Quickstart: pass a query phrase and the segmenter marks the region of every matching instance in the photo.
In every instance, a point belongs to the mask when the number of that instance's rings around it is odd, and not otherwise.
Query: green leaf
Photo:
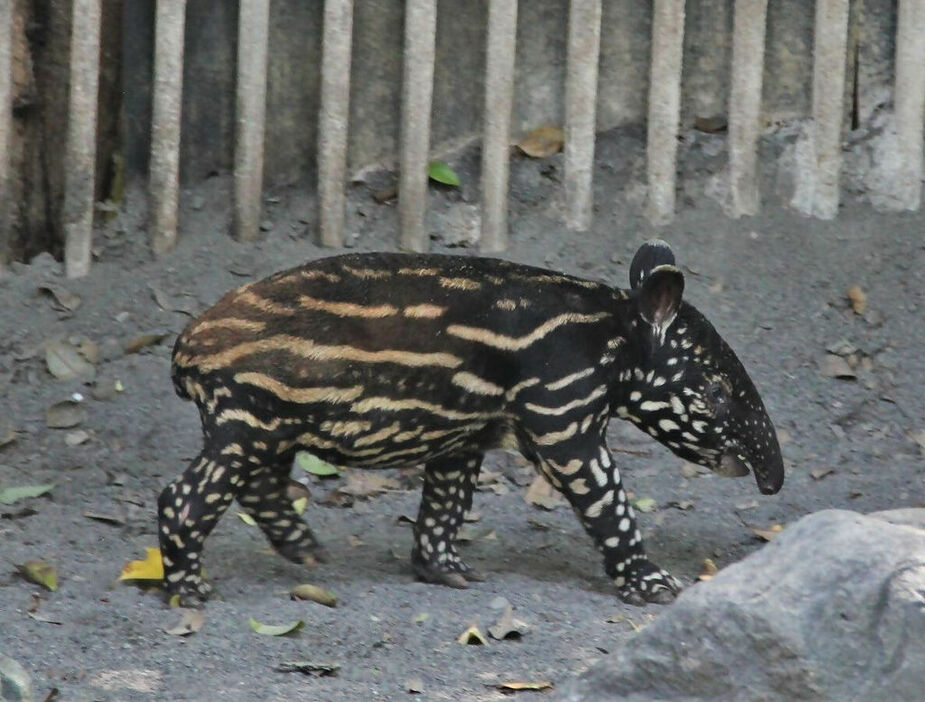
[[[41,585],[50,591],[55,591],[58,586],[57,573],[55,567],[38,559],[34,559],[17,566],[22,576],[31,582]]]
[[[632,503],[636,510],[642,512],[653,512],[657,507],[657,503],[653,498],[647,497],[642,497],[634,500]]]
[[[282,636],[299,631],[304,625],[304,620],[297,620],[281,625],[270,625],[261,623],[253,618],[249,618],[249,624],[254,631],[259,634],[271,636]]]
[[[304,451],[301,451],[296,454],[296,463],[299,467],[307,472],[320,477],[328,477],[340,475],[338,468],[321,460],[317,457]]]
[[[250,526],[257,526],[256,521],[249,514],[241,512],[237,512],[237,516],[246,524]]]
[[[445,161],[435,160],[428,163],[428,175],[430,179],[440,183],[452,186],[460,186],[460,180],[458,175]]]
[[[20,500],[40,496],[48,492],[56,486],[53,482],[48,484],[29,485],[0,489],[0,504],[12,504]]]

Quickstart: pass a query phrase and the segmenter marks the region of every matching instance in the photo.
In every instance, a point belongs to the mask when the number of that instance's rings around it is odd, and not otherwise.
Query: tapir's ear
[[[674,320],[680,307],[684,286],[684,277],[680,270],[672,265],[662,265],[654,268],[644,277],[638,293],[639,312],[644,321],[651,325],[659,335],[663,335]]]
[[[652,239],[641,246],[635,255],[631,264],[629,273],[631,289],[635,290],[639,288],[642,282],[656,267],[666,265],[675,266],[675,257],[668,243],[659,239]]]

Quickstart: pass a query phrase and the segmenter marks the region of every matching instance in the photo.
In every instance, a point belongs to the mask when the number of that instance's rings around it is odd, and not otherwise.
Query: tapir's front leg
[[[605,444],[588,441],[589,436],[584,436],[577,440],[537,448],[539,470],[568,500],[587,531],[603,554],[606,574],[614,581],[621,599],[630,604],[643,605],[647,602],[665,604],[674,600],[681,587],[674,577],[647,559],[632,507],[627,498],[619,472]]]

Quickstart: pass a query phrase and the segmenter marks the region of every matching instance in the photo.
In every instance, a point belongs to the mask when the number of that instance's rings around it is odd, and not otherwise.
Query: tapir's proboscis
[[[630,267],[631,290],[496,259],[458,256],[377,253],[341,255],[314,261],[233,290],[186,328],[175,344],[172,371],[177,393],[195,401],[200,411],[205,445],[186,471],[166,487],[159,500],[159,535],[167,590],[185,606],[200,606],[210,589],[201,576],[203,542],[231,502],[236,499],[285,558],[306,563],[323,560],[324,550],[287,498],[286,488],[295,452],[305,450],[334,465],[364,469],[424,465],[423,495],[414,531],[412,565],[419,579],[461,588],[483,577],[460,559],[453,540],[472,501],[484,452],[498,448],[518,450],[567,499],[600,552],[620,597],[633,604],[672,602],[680,588],[679,582],[647,557],[621,475],[604,437],[611,416],[631,421],[682,458],[731,477],[753,473],[762,494],[777,493],[785,477],[776,433],[755,387],[738,358],[702,314],[682,300],[684,278],[667,243],[652,240],[639,249]]]

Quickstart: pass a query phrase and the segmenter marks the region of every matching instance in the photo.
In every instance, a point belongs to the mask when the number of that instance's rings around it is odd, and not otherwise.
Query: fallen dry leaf
[[[275,670],[282,672],[300,672],[307,675],[324,676],[332,676],[337,674],[341,665],[334,663],[322,663],[310,661],[285,661],[275,665]]]
[[[47,493],[55,487],[55,483],[48,483],[46,484],[38,484],[19,486],[0,489],[0,504],[12,504],[20,500],[37,497]]]
[[[77,380],[89,381],[94,379],[96,372],[95,366],[84,357],[77,348],[66,341],[58,339],[50,341],[45,344],[45,355],[46,365],[50,373],[58,379],[66,381]]]
[[[821,480],[828,475],[834,472],[834,468],[826,466],[827,467],[822,467],[812,470],[810,474],[813,479],[817,481]]]
[[[859,315],[863,315],[866,309],[867,303],[867,296],[859,285],[853,285],[848,289],[847,294],[854,312]]]
[[[479,629],[476,622],[459,635],[457,639],[458,643],[465,645],[487,645],[488,641],[483,633]]]
[[[646,513],[654,511],[657,507],[655,499],[648,497],[641,497],[633,500],[632,504],[635,509],[640,512]]]
[[[75,447],[84,443],[89,440],[90,434],[84,430],[77,430],[68,433],[65,438],[65,444],[69,447]]]
[[[201,630],[204,622],[204,612],[200,609],[185,609],[181,608],[181,616],[177,624],[172,627],[164,629],[165,633],[175,636],[188,636]]]
[[[424,684],[422,678],[413,678],[406,681],[405,686],[406,690],[410,693],[415,694],[420,694],[424,692]]]
[[[74,311],[80,307],[82,301],[79,295],[58,284],[52,283],[45,283],[37,287],[38,291],[47,295],[56,303],[59,310]]]
[[[845,359],[839,356],[828,353],[818,361],[821,372],[824,376],[847,380],[852,379],[856,379],[857,375]]]
[[[160,549],[157,547],[146,547],[146,557],[141,560],[136,560],[130,561],[124,565],[117,580],[162,581],[164,576],[163,566]]]
[[[290,592],[291,598],[299,600],[309,600],[328,607],[337,607],[337,597],[330,592],[320,587],[310,584],[301,584],[294,587]]]
[[[253,631],[259,634],[269,636],[283,636],[298,632],[304,625],[304,621],[300,619],[296,620],[280,625],[271,625],[262,623],[251,617],[248,621]]]
[[[524,682],[517,681],[511,682],[500,683],[494,686],[503,692],[534,691],[540,691],[553,688],[553,683],[550,681]]]
[[[134,337],[125,343],[124,350],[125,354],[134,354],[149,346],[157,345],[162,341],[169,336],[169,332],[153,332],[149,333],[143,334]]]
[[[532,483],[525,493],[524,498],[528,503],[546,510],[553,510],[565,504],[565,500],[559,492],[541,475],[536,475]]]
[[[505,606],[502,615],[496,623],[488,628],[488,632],[491,637],[498,640],[513,639],[520,639],[529,626],[524,622],[513,617],[513,606],[508,602]]]
[[[121,526],[125,524],[125,520],[118,516],[90,511],[85,511],[81,514],[87,518],[118,526]]]
[[[709,558],[705,558],[702,564],[701,572],[698,576],[698,580],[705,581],[712,579],[719,570],[713,560]]]
[[[358,498],[366,498],[384,493],[388,491],[401,489],[400,483],[393,478],[369,471],[352,471],[345,471],[346,481],[344,485],[338,488],[338,492]]]
[[[81,403],[76,402],[72,400],[67,400],[57,403],[47,408],[46,413],[46,425],[50,428],[71,428],[81,423],[85,418],[85,410]]]
[[[242,512],[238,512],[236,513],[240,520],[249,526],[256,527],[257,523],[252,516],[246,513]]]
[[[64,622],[61,620],[52,616],[39,613],[35,612],[27,612],[28,616],[32,619],[39,622],[52,624],[57,625],[63,625]]]
[[[762,540],[766,541],[770,541],[783,530],[783,526],[780,524],[775,524],[767,529],[764,529],[752,527],[751,529],[752,533]]]
[[[16,566],[22,576],[27,580],[36,584],[41,585],[50,591],[55,591],[58,587],[57,571],[55,567],[39,559],[31,559]]]
[[[560,127],[549,125],[543,125],[531,130],[517,145],[521,152],[532,158],[546,158],[558,152],[563,146],[565,137],[564,132]]]

